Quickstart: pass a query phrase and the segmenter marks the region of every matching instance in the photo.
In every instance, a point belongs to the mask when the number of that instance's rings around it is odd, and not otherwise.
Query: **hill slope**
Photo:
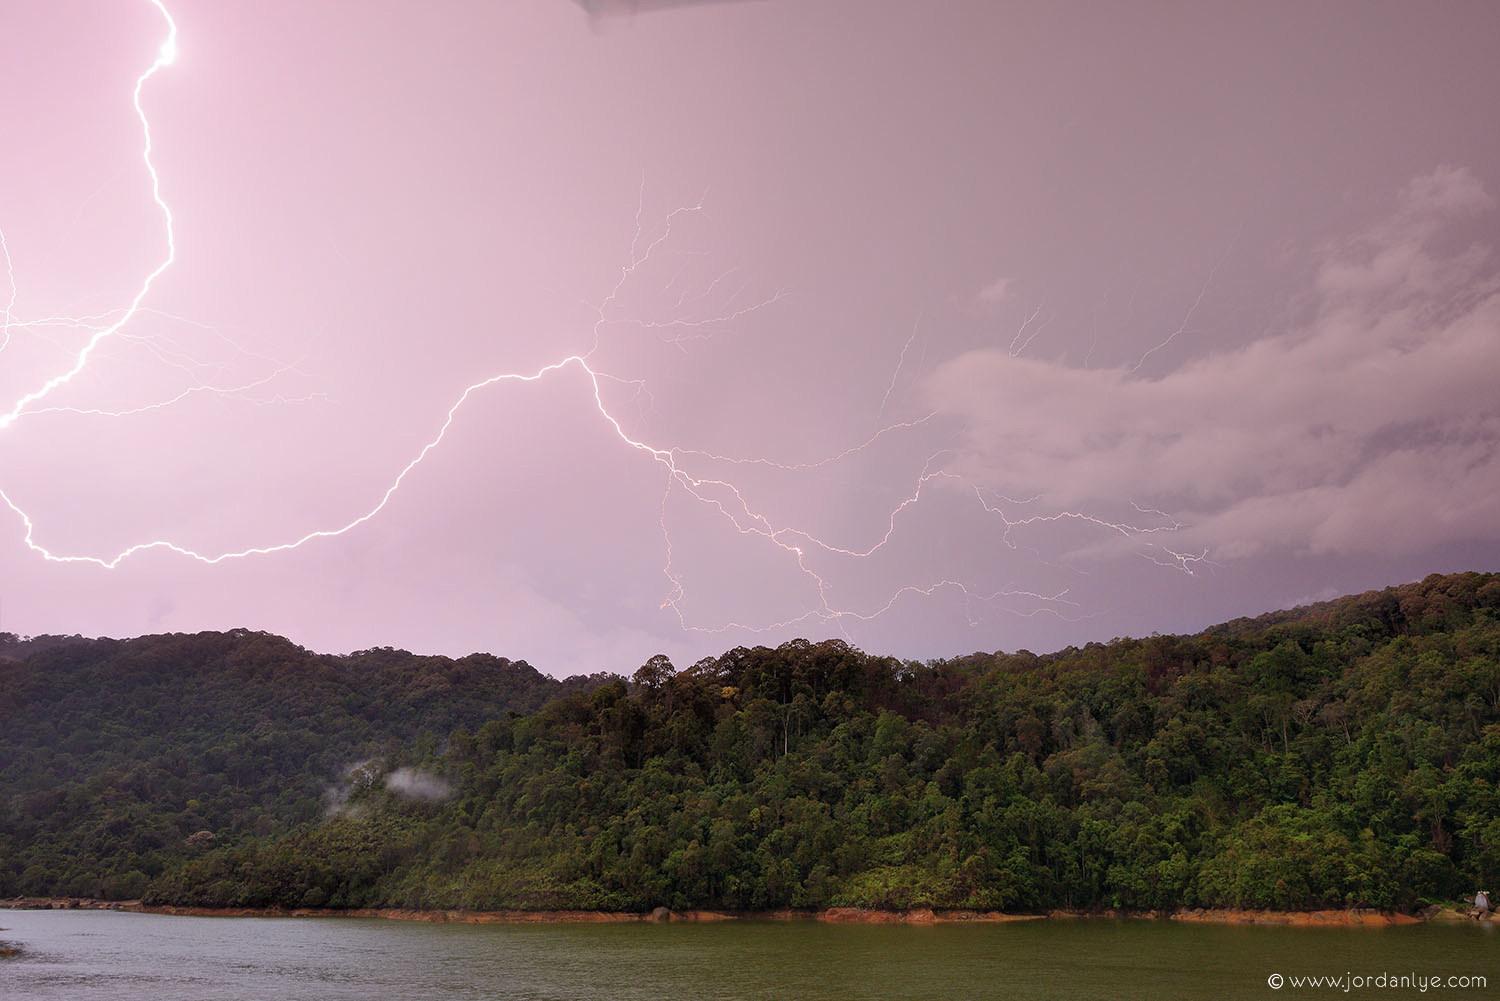
[[[657,657],[625,679],[591,678],[567,692],[521,665],[485,658],[454,662],[377,650],[348,659],[312,657],[273,637],[211,634],[130,641],[83,658],[64,643],[0,669],[0,895],[83,893],[209,905],[597,908],[948,907],[1415,907],[1500,878],[1500,575],[1457,574],[1213,628],[1195,636],[1124,640],[1047,654],[982,654],[921,664],[867,655],[836,641],[736,649],[681,671]],[[550,694],[559,696],[531,715],[514,715]]]
[[[590,683],[587,678],[561,683],[524,664],[476,654],[456,661],[381,648],[341,657],[315,655],[277,636],[240,631],[152,636],[126,641],[47,637],[22,642],[6,635],[0,647],[0,894],[139,896],[149,879],[183,858],[184,845],[280,834],[321,817],[341,775],[354,763],[402,748],[427,746],[459,725],[475,726],[507,711],[530,712],[551,698]]]

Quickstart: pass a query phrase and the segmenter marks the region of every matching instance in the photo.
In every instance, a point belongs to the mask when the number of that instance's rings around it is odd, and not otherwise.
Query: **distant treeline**
[[[989,909],[1368,906],[1411,910],[1500,880],[1500,574],[1451,575],[1213,628],[1197,636],[1118,640],[1049,654],[984,654],[924,663],[867,655],[839,641],[737,649],[680,670],[658,655],[627,678],[609,675],[555,682],[523,664],[478,655],[456,661],[382,649],[344,657],[314,656],[277,637],[244,632],[129,640],[0,641],[0,711],[0,894],[125,897],[204,906],[545,908],[550,909],[920,907]]]

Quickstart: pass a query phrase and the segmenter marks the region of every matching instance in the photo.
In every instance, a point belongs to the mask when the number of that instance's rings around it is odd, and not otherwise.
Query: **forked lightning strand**
[[[161,14],[167,25],[167,35],[159,50],[157,57],[137,79],[133,91],[133,105],[142,126],[144,141],[142,157],[151,180],[152,197],[164,217],[167,248],[166,256],[146,277],[127,308],[116,321],[95,331],[78,353],[72,366],[64,372],[48,380],[37,389],[21,397],[8,412],[0,416],[0,430],[5,430],[16,421],[27,407],[68,382],[84,369],[90,357],[101,342],[114,335],[134,317],[157,278],[171,266],[176,256],[174,222],[171,210],[161,195],[160,179],[151,157],[152,139],[149,120],[141,103],[142,92],[147,82],[160,70],[174,62],[177,52],[177,26],[161,0],[148,0]],[[12,301],[14,297],[14,275],[6,249],[7,265],[12,283]],[[8,335],[11,312],[8,307],[6,317]]]
[[[864,559],[888,545],[906,512],[920,503],[924,488],[934,480],[954,480],[971,489],[980,508],[1003,524],[1000,540],[1015,549],[1010,533],[1019,527],[1066,520],[1086,523],[1132,538],[1173,531],[1180,526],[1160,511],[1136,508],[1159,523],[1152,526],[1130,525],[1072,511],[1021,517],[1004,510],[1027,503],[1004,498],[941,467],[945,452],[930,455],[907,496],[890,511],[884,532],[867,543],[825,541],[804,528],[780,524],[755,506],[735,482],[691,471],[684,463],[754,464],[786,471],[808,471],[832,464],[871,447],[883,437],[922,427],[936,414],[882,426],[861,443],[814,462],[781,462],[761,457],[730,457],[699,449],[652,444],[628,432],[606,403],[601,380],[626,382],[644,394],[644,382],[619,378],[590,363],[612,318],[609,313],[627,283],[668,240],[678,217],[701,210],[702,201],[670,212],[660,233],[648,240],[641,223],[644,183],[629,258],[614,287],[597,306],[591,349],[564,357],[532,371],[495,374],[466,386],[451,405],[436,432],[398,472],[376,502],[338,527],[308,531],[287,541],[209,554],[162,539],[130,545],[111,556],[58,554],[36,540],[36,522],[1,488],[0,500],[22,520],[25,544],[46,560],[59,563],[87,563],[111,570],[136,553],[161,549],[207,564],[290,551],[315,540],[345,535],[379,515],[414,470],[441,444],[466,403],[477,393],[502,383],[534,383],[571,368],[587,376],[595,409],[620,442],[660,465],[666,475],[660,510],[665,552],[663,571],[670,585],[661,607],[673,609],[682,628],[690,631],[771,630],[815,620],[831,623],[843,631],[844,620],[865,621],[884,614],[905,596],[930,596],[941,590],[956,591],[971,603],[1024,597],[1037,604],[1034,611],[1069,616],[1079,609],[1066,593],[1044,594],[1013,588],[985,591],[952,579],[897,587],[885,602],[864,610],[834,606],[830,598],[831,586],[813,564],[824,559]],[[720,513],[734,533],[757,537],[778,548],[816,590],[817,602],[800,615],[777,622],[729,622],[714,626],[690,624],[682,608],[687,592],[673,562],[674,545],[666,510],[674,490]],[[144,134],[143,156],[155,202],[165,223],[166,255],[145,278],[127,306],[104,317],[58,318],[22,323],[15,320],[17,293],[9,248],[1,231],[0,242],[12,288],[4,307],[0,352],[8,347],[13,331],[35,326],[76,326],[90,333],[65,370],[18,398],[0,418],[0,431],[7,430],[23,416],[65,412],[78,415],[121,417],[170,405],[195,392],[242,393],[267,383],[273,376],[230,388],[200,385],[159,403],[122,410],[35,405],[83,371],[98,347],[139,317],[154,283],[176,260],[173,213],[163,198],[152,151],[150,124],[141,101],[146,83],[173,62],[177,52],[177,27],[161,0],[148,0],[166,22],[167,34],[153,63],[136,79],[132,100]],[[701,308],[734,273],[729,270],[696,293],[681,292],[676,306],[695,313],[633,323],[674,343],[708,336],[739,318],[776,303],[788,293],[783,289],[760,301],[746,302],[739,288],[716,311]],[[1153,546],[1170,557],[1144,556],[1190,573],[1207,558]],[[1028,317],[1012,341],[1011,354],[1024,351],[1046,323],[1028,332],[1040,309]],[[879,409],[885,410],[917,330],[915,326],[900,355]]]

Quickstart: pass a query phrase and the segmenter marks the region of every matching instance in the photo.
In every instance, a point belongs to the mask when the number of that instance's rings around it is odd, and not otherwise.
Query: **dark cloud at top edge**
[[[664,10],[707,3],[746,2],[748,0],[574,0],[592,17],[619,16]]]

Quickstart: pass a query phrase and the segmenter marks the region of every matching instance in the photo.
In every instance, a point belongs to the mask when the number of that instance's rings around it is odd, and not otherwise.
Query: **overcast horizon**
[[[633,669],[658,652],[682,667],[737,646],[840,637],[869,652],[922,660],[1177,632],[1452,571],[1500,569],[1500,60],[1500,23],[1490,2],[1259,4],[612,0],[295,2],[18,0],[3,17],[6,158],[0,174],[0,631],[101,636],[249,627],[331,654],[388,645],[428,654],[495,653],[555,675]]]

